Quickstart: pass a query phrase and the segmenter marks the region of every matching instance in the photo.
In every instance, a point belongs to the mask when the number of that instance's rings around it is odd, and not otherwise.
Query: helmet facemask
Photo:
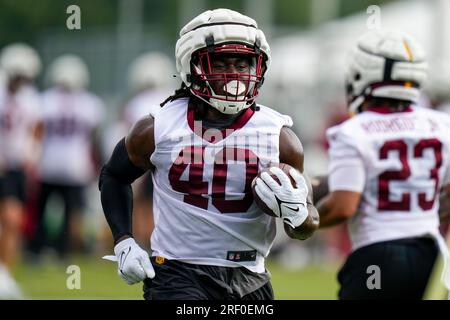
[[[232,43],[212,46],[208,46],[197,51],[192,54],[191,67],[191,92],[202,100],[221,112],[227,114],[235,114],[251,106],[258,94],[258,91],[263,82],[264,66],[264,56],[257,46],[253,47],[247,46],[243,44]],[[242,61],[235,66],[233,72],[229,72],[226,66],[218,68],[213,66],[213,62],[222,58],[235,58]]]

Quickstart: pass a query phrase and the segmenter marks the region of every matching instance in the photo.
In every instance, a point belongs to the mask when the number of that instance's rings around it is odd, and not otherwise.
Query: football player
[[[450,189],[450,118],[445,114],[416,106],[421,86],[426,78],[427,66],[424,51],[414,39],[404,33],[393,31],[372,31],[360,38],[351,52],[347,75],[348,109],[354,116],[340,125],[330,128],[327,132],[329,147],[329,187],[331,193],[321,200],[318,205],[322,228],[347,221],[352,242],[352,252],[337,276],[340,284],[339,299],[421,299],[440,247],[443,256],[448,256],[443,239],[439,232],[439,199],[441,190],[446,197]]]
[[[272,173],[277,176],[279,183],[267,172],[256,180],[256,193],[283,221],[287,232],[292,238],[307,239],[318,227],[318,214],[312,204],[310,186],[303,176],[303,150],[299,140],[290,128],[293,120],[267,107],[255,103],[271,58],[269,46],[264,35],[253,19],[227,8],[203,12],[182,28],[176,47],[176,65],[184,85],[168,98],[158,112],[137,122],[127,137],[118,143],[110,159],[103,168],[99,183],[104,211],[115,240],[115,255],[110,259],[118,261],[119,274],[129,285],[144,280],[144,298],[150,299],[274,299],[269,274],[265,268],[265,259],[269,253],[275,234],[275,218],[263,213],[253,201],[251,182],[263,168],[271,167]],[[155,227],[151,238],[152,258],[136,244],[131,227],[132,197],[129,183],[149,170],[153,171]],[[271,164],[286,163],[296,168],[289,173],[296,182],[295,188],[286,173]]]
[[[20,297],[20,291],[14,281],[9,275],[9,271],[19,250],[24,214],[24,205],[27,197],[26,193],[27,175],[35,171],[36,157],[42,130],[40,119],[40,103],[39,96],[33,85],[33,81],[41,69],[40,59],[36,51],[28,45],[19,43],[9,45],[2,50],[0,58],[0,66],[5,74],[5,89],[0,91],[0,297],[11,298]]]
[[[86,90],[89,80],[89,71],[84,61],[78,56],[68,54],[56,58],[49,67],[48,77],[52,86],[42,94],[42,102],[44,130],[39,168],[40,189],[36,227],[35,233],[30,246],[31,252],[37,255],[47,243],[44,221],[44,213],[49,198],[53,195],[59,195],[63,201],[64,207],[64,216],[62,226],[54,246],[61,258],[65,257],[72,245],[73,249],[83,249],[82,234],[82,214],[84,207],[84,193],[87,186],[93,181],[97,171],[92,152],[95,133],[104,116],[104,107],[100,98]]]

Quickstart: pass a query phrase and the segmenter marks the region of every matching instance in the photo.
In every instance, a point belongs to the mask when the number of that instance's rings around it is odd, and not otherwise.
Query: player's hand
[[[260,198],[278,217],[282,218],[284,222],[294,228],[298,227],[308,218],[307,201],[308,190],[306,182],[302,175],[296,169],[291,169],[289,172],[296,183],[296,187],[293,187],[289,178],[279,167],[271,167],[270,170],[278,179],[280,181],[281,185],[270,176],[267,172],[263,172],[260,177],[256,179],[256,183],[255,190]]]
[[[116,260],[118,263],[118,274],[129,285],[137,283],[147,278],[154,278],[155,272],[150,260],[148,253],[141,248],[138,245],[133,238],[128,238],[121,241],[114,247],[114,252],[116,256]]]

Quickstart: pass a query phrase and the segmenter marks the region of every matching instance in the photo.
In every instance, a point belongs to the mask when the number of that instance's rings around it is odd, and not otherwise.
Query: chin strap
[[[250,105],[246,103],[249,101],[235,102],[231,106],[230,101],[225,101],[217,99],[211,98],[208,100],[199,95],[195,94],[191,89],[191,93],[201,100],[222,113],[227,114],[236,114],[245,109],[250,107]]]

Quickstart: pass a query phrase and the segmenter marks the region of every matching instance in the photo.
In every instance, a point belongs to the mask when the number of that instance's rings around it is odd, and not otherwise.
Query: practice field
[[[75,257],[68,263],[46,262],[39,266],[33,266],[23,263],[18,265],[14,273],[24,293],[26,299],[142,299],[142,284],[127,286],[116,274],[116,263],[90,257]],[[277,299],[335,299],[337,294],[336,267],[309,266],[301,270],[287,270],[274,263],[269,263],[268,268],[272,274],[272,282]],[[67,282],[73,285],[77,282],[72,278],[68,278],[74,274],[66,272],[69,265],[77,265],[80,269],[80,282],[81,288],[71,290],[67,288]]]

